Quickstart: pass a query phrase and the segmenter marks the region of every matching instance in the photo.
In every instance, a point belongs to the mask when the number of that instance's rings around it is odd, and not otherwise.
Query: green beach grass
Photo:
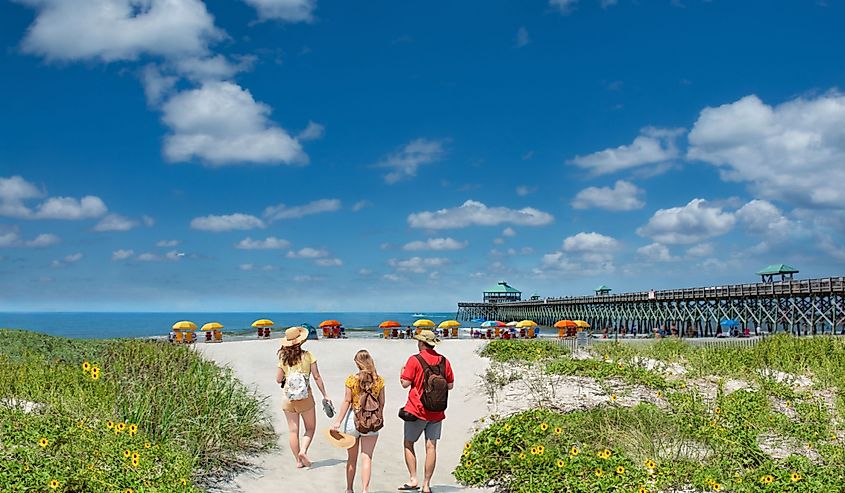
[[[590,409],[564,413],[549,409],[529,409],[510,416],[496,417],[467,444],[461,462],[453,474],[466,485],[493,485],[506,492],[554,493],[717,491],[744,493],[825,493],[842,490],[845,479],[845,431],[843,399],[845,395],[845,340],[832,337],[799,338],[779,336],[766,339],[751,348],[696,348],[675,339],[646,344],[603,343],[594,345],[591,359],[575,360],[528,341],[493,341],[482,352],[495,361],[541,365],[547,373],[592,378],[599,382],[615,381],[645,389],[656,397],[653,401],[622,405],[612,398]],[[643,369],[645,360],[681,366],[686,374]],[[729,378],[748,384],[742,389],[726,387]],[[774,379],[773,372],[784,372]]]
[[[67,492],[143,492],[200,491],[242,467],[243,456],[273,447],[275,436],[263,403],[228,371],[202,359],[189,348],[151,340],[75,340],[48,336],[31,332],[0,329],[0,492],[46,491]]]

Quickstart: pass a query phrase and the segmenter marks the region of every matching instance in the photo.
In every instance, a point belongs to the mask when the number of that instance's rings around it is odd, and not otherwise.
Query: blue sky
[[[562,0],[434,2],[332,2],[325,0],[85,0],[16,0],[0,4],[0,92],[0,310],[452,310],[458,300],[477,299],[486,286],[504,279],[526,292],[552,296],[584,294],[605,283],[617,292],[755,281],[754,271],[772,263],[792,263],[804,277],[843,275],[845,223],[845,72],[841,57],[845,6],[835,2]]]

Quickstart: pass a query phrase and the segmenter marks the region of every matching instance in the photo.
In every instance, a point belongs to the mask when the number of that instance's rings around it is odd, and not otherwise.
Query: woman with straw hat
[[[323,397],[324,404],[331,404],[317,365],[316,358],[308,351],[303,350],[301,346],[308,338],[308,330],[302,327],[292,327],[287,329],[277,354],[279,359],[276,381],[281,384],[283,389],[283,408],[289,428],[289,444],[296,461],[297,468],[310,467],[311,463],[307,456],[316,428],[316,420],[315,403],[310,386],[310,378],[313,378]],[[306,430],[300,444],[300,417]]]

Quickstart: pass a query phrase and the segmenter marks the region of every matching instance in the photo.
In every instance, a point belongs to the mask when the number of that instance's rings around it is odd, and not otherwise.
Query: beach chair
[[[501,328],[497,327],[494,330],[494,337],[498,339],[499,338],[501,337]]]
[[[493,338],[492,337],[492,330],[488,328],[487,330],[484,338],[489,339]]]
[[[511,339],[511,335],[510,332],[506,331],[503,335],[503,339],[507,340]]]
[[[535,331],[534,327],[530,327],[529,329],[528,327],[527,337],[532,339],[535,338]]]
[[[192,332],[187,332],[185,335],[186,343],[189,344],[194,342],[194,340],[195,334]]]
[[[557,338],[560,339],[564,338],[565,336],[565,328],[559,328]]]
[[[525,338],[527,333],[525,328],[521,328],[519,332],[519,337],[521,338]]]
[[[218,330],[215,330],[213,334],[214,338],[214,342],[222,342],[222,331]]]
[[[205,334],[205,341],[207,342],[211,342],[212,340],[212,332],[210,331],[206,331]]]
[[[457,327],[453,327],[455,328],[452,328],[451,334],[453,338],[458,338],[459,336],[459,330]]]
[[[384,329],[383,330],[383,338],[386,339],[390,339],[390,335],[391,333],[390,329],[386,328]]]
[[[183,332],[179,331],[175,331],[175,342],[178,343],[182,343],[184,335]]]

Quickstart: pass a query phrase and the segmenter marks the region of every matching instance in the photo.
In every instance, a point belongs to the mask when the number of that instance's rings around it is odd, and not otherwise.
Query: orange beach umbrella
[[[172,329],[176,331],[182,330],[185,331],[193,331],[197,330],[196,324],[190,321],[179,321],[172,326]]]
[[[554,324],[555,329],[556,328],[576,328],[577,324],[574,322],[570,320],[560,320]]]
[[[329,327],[339,327],[342,325],[339,321],[335,320],[326,320],[322,322],[319,325],[320,328]]]
[[[389,320],[383,322],[379,324],[379,328],[394,328],[403,327],[400,323],[396,321]]]

